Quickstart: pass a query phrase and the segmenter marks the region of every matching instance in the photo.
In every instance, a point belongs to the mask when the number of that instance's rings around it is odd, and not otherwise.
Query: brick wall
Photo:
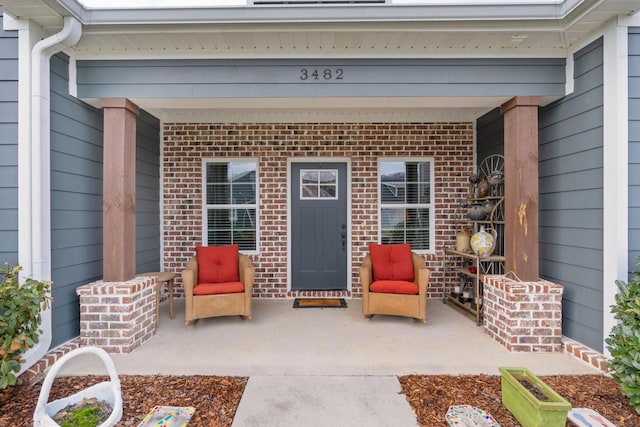
[[[483,276],[484,290],[484,326],[486,333],[510,351],[527,352],[562,352],[562,302],[563,286],[543,280],[535,282],[523,282],[505,277],[505,276]]]
[[[467,178],[473,170],[473,123],[297,124],[168,124],[164,124],[163,170],[164,271],[179,272],[202,240],[202,159],[214,157],[251,157],[259,159],[260,229],[260,253],[252,256],[256,271],[254,297],[281,298],[299,295],[287,291],[287,194],[287,158],[350,158],[352,171],[351,184],[352,201],[351,224],[352,292],[337,293],[342,296],[361,296],[358,268],[370,242],[376,242],[378,237],[378,184],[377,180],[378,160],[386,156],[409,157],[433,157],[435,181],[435,254],[424,255],[427,265],[432,271],[429,297],[442,297],[444,278],[441,259],[445,245],[450,246],[455,239],[454,216],[459,213],[458,203],[467,192]],[[181,280],[176,277],[176,295],[182,295]],[[330,293],[310,293],[316,295],[335,295]]]
[[[80,311],[80,346],[96,346],[102,348],[109,353],[129,353],[139,346],[156,333],[156,277],[142,277],[132,279],[126,282],[107,282],[99,281],[78,287],[75,292],[79,295]]]

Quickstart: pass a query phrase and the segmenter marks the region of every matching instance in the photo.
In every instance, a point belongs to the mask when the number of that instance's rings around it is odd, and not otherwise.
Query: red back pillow
[[[368,244],[372,262],[373,274],[373,281],[382,280],[396,280],[414,282],[414,274],[411,247],[410,244],[396,244],[392,245],[378,244]]]
[[[196,247],[196,255],[198,267],[198,283],[218,283],[235,282],[239,281],[238,244],[224,246],[200,246]]]

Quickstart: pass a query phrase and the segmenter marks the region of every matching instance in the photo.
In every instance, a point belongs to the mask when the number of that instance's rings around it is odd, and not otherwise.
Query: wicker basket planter
[[[568,412],[571,408],[570,403],[526,368],[510,367],[500,367],[502,396],[503,405],[510,411],[523,427],[565,427]]]
[[[95,347],[81,347],[66,354],[55,363],[45,378],[34,413],[34,427],[56,427],[60,425],[52,419],[59,411],[70,405],[78,404],[85,398],[95,398],[108,403],[112,410],[111,415],[98,427],[112,427],[121,420],[123,409],[120,382],[112,360],[108,354],[103,349]],[[100,382],[64,398],[48,402],[50,390],[58,372],[66,362],[82,354],[91,354],[99,357],[106,367],[111,381]]]

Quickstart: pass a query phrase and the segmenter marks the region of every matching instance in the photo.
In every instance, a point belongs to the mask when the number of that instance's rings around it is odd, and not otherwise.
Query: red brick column
[[[129,353],[153,336],[156,329],[155,315],[156,311],[156,302],[155,293],[156,279],[152,277],[140,277],[124,282],[110,282],[98,281],[77,288],[75,292],[79,295],[80,305],[80,346],[87,346],[91,345],[99,347],[110,353]]]
[[[511,279],[501,275],[483,276],[484,290],[484,305],[483,312],[485,332],[510,351],[525,352],[562,352],[562,300],[563,286],[543,280],[532,282],[523,282]]]

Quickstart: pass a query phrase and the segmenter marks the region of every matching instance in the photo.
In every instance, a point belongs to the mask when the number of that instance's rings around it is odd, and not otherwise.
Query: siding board
[[[629,221],[628,246],[628,279],[632,277],[632,272],[638,270],[638,258],[640,254],[640,27],[629,28],[628,43],[628,74],[629,114],[628,131],[629,149],[628,153],[629,165],[628,173],[629,179],[629,191],[628,195],[629,205],[628,215]]]
[[[18,58],[18,45],[16,42],[15,37],[11,36],[9,32],[4,32],[9,35],[0,35],[0,60],[13,60]],[[0,11],[0,18],[2,18],[2,14]]]
[[[102,112],[70,96],[68,92],[68,58],[61,53],[51,58],[51,192],[52,266],[53,292],[52,315],[53,347],[79,335],[79,306],[75,288],[102,278],[102,271]]]
[[[141,111],[137,121],[136,166],[136,272],[138,273],[161,270],[160,257],[161,244],[160,224],[160,121],[145,111]]]
[[[5,31],[0,24],[0,266],[7,262],[13,265],[17,264],[18,259],[18,137],[18,40],[16,31]],[[0,10],[0,22],[3,15]]]
[[[599,39],[575,54],[574,76],[575,80],[574,93],[540,109],[539,155],[540,193],[540,276],[565,286],[563,298],[563,334],[599,351],[603,351],[603,237],[603,65],[603,43]]]
[[[477,130],[477,160],[479,164],[482,160],[493,154],[504,154],[504,120],[500,110],[496,108],[478,119],[476,124]]]
[[[574,191],[578,191],[585,188],[597,188],[602,182],[602,172],[598,169],[588,170],[566,173],[563,180],[556,179],[555,176],[547,176],[540,179],[539,183],[544,186],[549,193]]]
[[[514,96],[519,94],[559,96],[564,94],[564,59],[476,59],[370,60],[283,60],[178,60],[78,61],[78,93],[81,98],[126,97],[202,98],[213,97],[248,97],[369,96]],[[318,68],[343,69],[342,80],[309,79],[301,81],[300,68],[314,69]]]

